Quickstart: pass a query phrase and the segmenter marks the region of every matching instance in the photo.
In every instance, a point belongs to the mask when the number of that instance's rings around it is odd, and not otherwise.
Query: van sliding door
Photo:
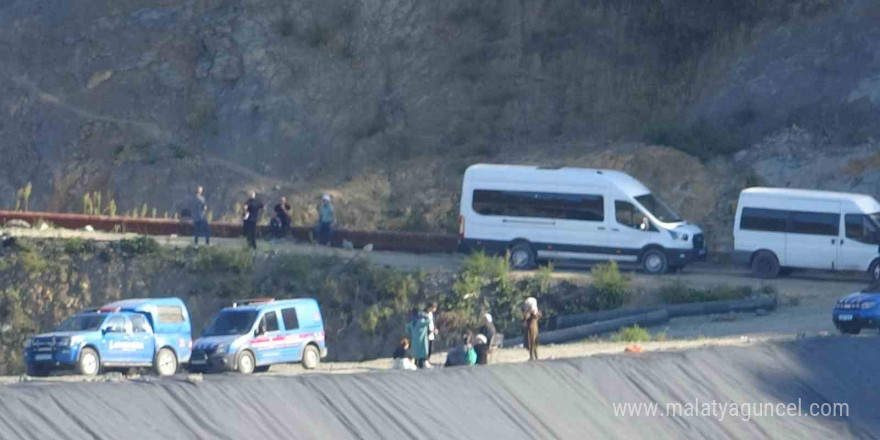
[[[813,202],[811,207],[822,212],[791,211],[789,221],[788,236],[786,242],[786,264],[795,267],[822,269],[834,269],[839,247],[840,233],[840,225],[839,202]]]

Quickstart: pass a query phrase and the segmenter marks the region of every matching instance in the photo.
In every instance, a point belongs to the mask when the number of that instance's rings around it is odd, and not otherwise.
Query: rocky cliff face
[[[13,206],[16,189],[33,182],[32,209],[80,211],[82,194],[98,190],[124,212],[147,204],[161,212],[179,210],[194,184],[204,184],[216,218],[228,213],[250,187],[271,198],[284,194],[293,198],[298,222],[311,222],[315,197],[327,190],[337,195],[344,224],[355,227],[450,229],[455,225],[456,186],[466,165],[477,161],[582,164],[626,168],[721,235],[732,195],[758,175],[764,183],[868,191],[877,195],[875,150],[880,106],[878,5],[872,0],[774,0],[763,2],[724,0],[677,0],[669,2],[592,1],[414,0],[336,0],[320,2],[293,0],[83,0],[78,2],[10,0],[0,4],[0,206]],[[637,143],[669,145],[696,157],[676,156],[676,161],[652,160],[662,149]],[[794,126],[810,140],[790,138]]]

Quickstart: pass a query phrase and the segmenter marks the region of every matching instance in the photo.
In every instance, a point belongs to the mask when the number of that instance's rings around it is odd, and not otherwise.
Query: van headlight
[[[870,309],[874,308],[877,304],[875,301],[866,301],[861,303],[861,309]]]
[[[56,339],[56,345],[66,347],[71,345],[71,338],[69,337],[61,337]]]
[[[225,353],[227,352],[229,348],[229,344],[227,343],[219,343],[215,348],[215,352],[220,353]]]
[[[686,233],[680,233],[673,230],[668,230],[669,233],[673,240],[677,240],[688,241],[689,237],[690,236]]]

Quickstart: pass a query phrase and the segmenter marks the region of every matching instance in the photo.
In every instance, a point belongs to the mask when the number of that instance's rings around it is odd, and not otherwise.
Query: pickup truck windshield
[[[258,312],[251,310],[247,311],[243,310],[229,310],[220,312],[216,315],[211,323],[204,331],[202,336],[218,336],[237,335],[247,333],[252,327]]]
[[[661,200],[650,193],[644,195],[635,197],[635,199],[640,204],[659,220],[666,223],[675,223],[683,220]]]
[[[78,315],[67,319],[54,330],[58,331],[94,331],[99,329],[107,315],[91,314],[86,314],[84,315]]]

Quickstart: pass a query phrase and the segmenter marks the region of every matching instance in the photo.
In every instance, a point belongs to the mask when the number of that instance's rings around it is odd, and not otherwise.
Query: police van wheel
[[[255,362],[254,357],[252,353],[248,351],[243,351],[239,356],[238,365],[238,369],[239,373],[246,375],[252,374],[255,370]]]
[[[768,279],[777,277],[780,272],[780,266],[777,257],[772,253],[768,251],[762,251],[755,255],[752,261],[751,268],[753,274],[758,277]]]
[[[174,352],[167,348],[162,348],[156,353],[154,361],[154,371],[157,376],[172,376],[177,372],[178,366],[177,358]]]
[[[645,272],[652,275],[664,274],[669,270],[668,261],[666,255],[661,251],[657,249],[650,249],[643,254],[642,259],[642,267]]]
[[[510,249],[509,258],[510,266],[515,269],[522,269],[520,270],[530,269],[535,266],[536,260],[535,252],[530,244],[521,242],[515,245]]]
[[[317,367],[320,362],[320,355],[318,349],[312,345],[307,345],[304,350],[302,360],[302,364],[305,369],[313,369]]]
[[[87,347],[82,350],[80,354],[79,359],[77,362],[77,370],[79,374],[86,376],[96,376],[100,371],[100,358],[95,350]]]

